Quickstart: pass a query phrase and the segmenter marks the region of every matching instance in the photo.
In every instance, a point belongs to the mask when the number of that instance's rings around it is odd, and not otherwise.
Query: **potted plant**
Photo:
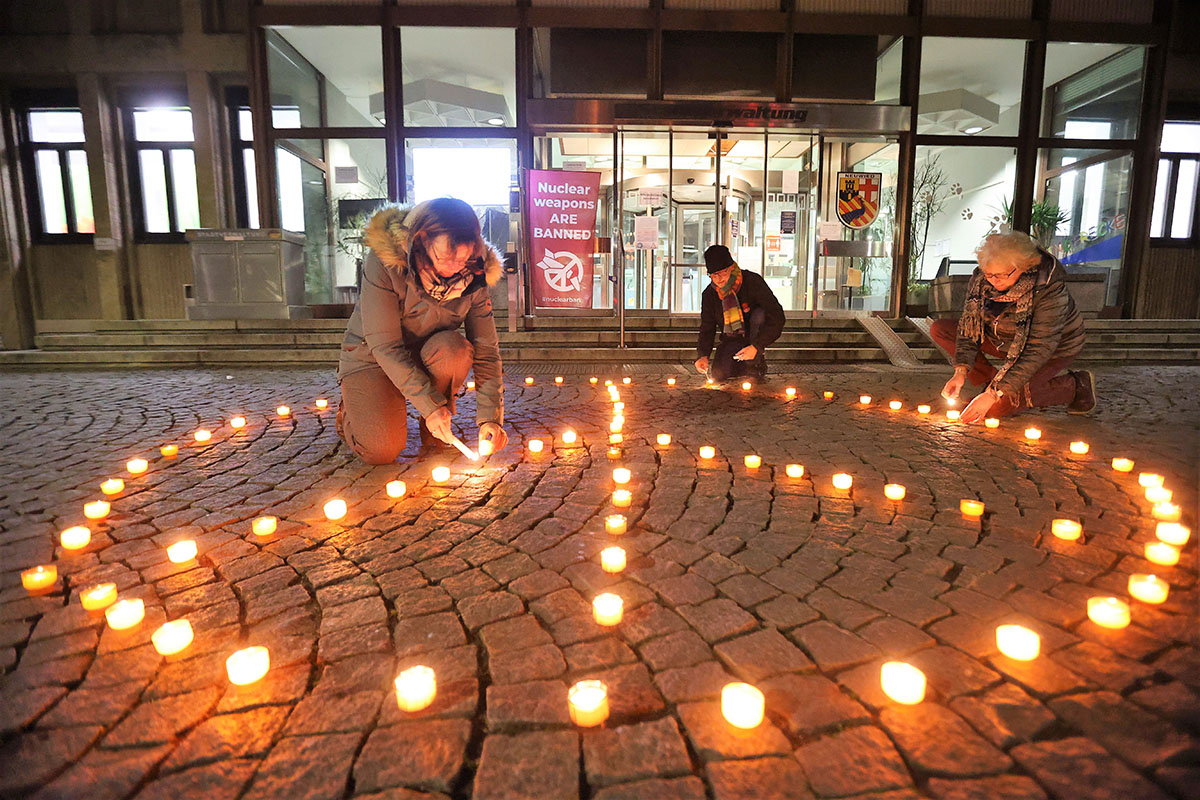
[[[1044,200],[1040,200],[1033,203],[1031,210],[1030,234],[1042,248],[1047,249],[1060,226],[1070,220],[1070,215],[1057,205]],[[989,233],[1001,230],[1011,230],[1014,218],[1011,200],[1007,197],[1002,197],[1000,214],[997,220],[1000,224],[996,225]]]

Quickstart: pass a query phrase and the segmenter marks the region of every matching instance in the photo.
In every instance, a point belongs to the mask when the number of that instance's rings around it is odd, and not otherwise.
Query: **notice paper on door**
[[[784,170],[782,173],[782,191],[785,195],[799,192],[799,171],[791,170]]]
[[[658,217],[652,216],[635,216],[634,243],[635,249],[657,249],[659,234],[659,222]]]
[[[842,229],[840,223],[833,221],[825,221],[820,224],[819,231],[819,238],[823,240],[840,240]]]

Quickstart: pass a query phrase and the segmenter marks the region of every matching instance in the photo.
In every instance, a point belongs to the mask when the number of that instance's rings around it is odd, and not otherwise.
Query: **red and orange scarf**
[[[737,265],[733,263],[729,276],[724,285],[712,282],[722,303],[724,327],[728,332],[737,333],[744,328],[744,320],[742,307],[737,295],[742,285],[742,272]]]

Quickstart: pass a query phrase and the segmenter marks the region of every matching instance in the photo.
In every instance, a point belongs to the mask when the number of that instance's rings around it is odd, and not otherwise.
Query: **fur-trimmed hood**
[[[374,214],[364,230],[364,241],[378,257],[384,266],[403,273],[409,270],[408,258],[410,229],[408,223],[420,206],[400,205],[390,205],[382,208]],[[484,259],[483,277],[488,287],[497,284],[502,274],[502,257],[497,249],[488,244]]]

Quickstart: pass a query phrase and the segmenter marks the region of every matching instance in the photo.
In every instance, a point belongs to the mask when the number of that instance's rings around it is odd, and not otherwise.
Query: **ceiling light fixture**
[[[503,126],[505,123],[505,119],[498,117],[494,117],[487,120],[487,124],[495,126]]]
[[[963,132],[968,135],[973,135],[978,133],[984,130],[984,126],[971,126],[973,127],[966,128]]]

